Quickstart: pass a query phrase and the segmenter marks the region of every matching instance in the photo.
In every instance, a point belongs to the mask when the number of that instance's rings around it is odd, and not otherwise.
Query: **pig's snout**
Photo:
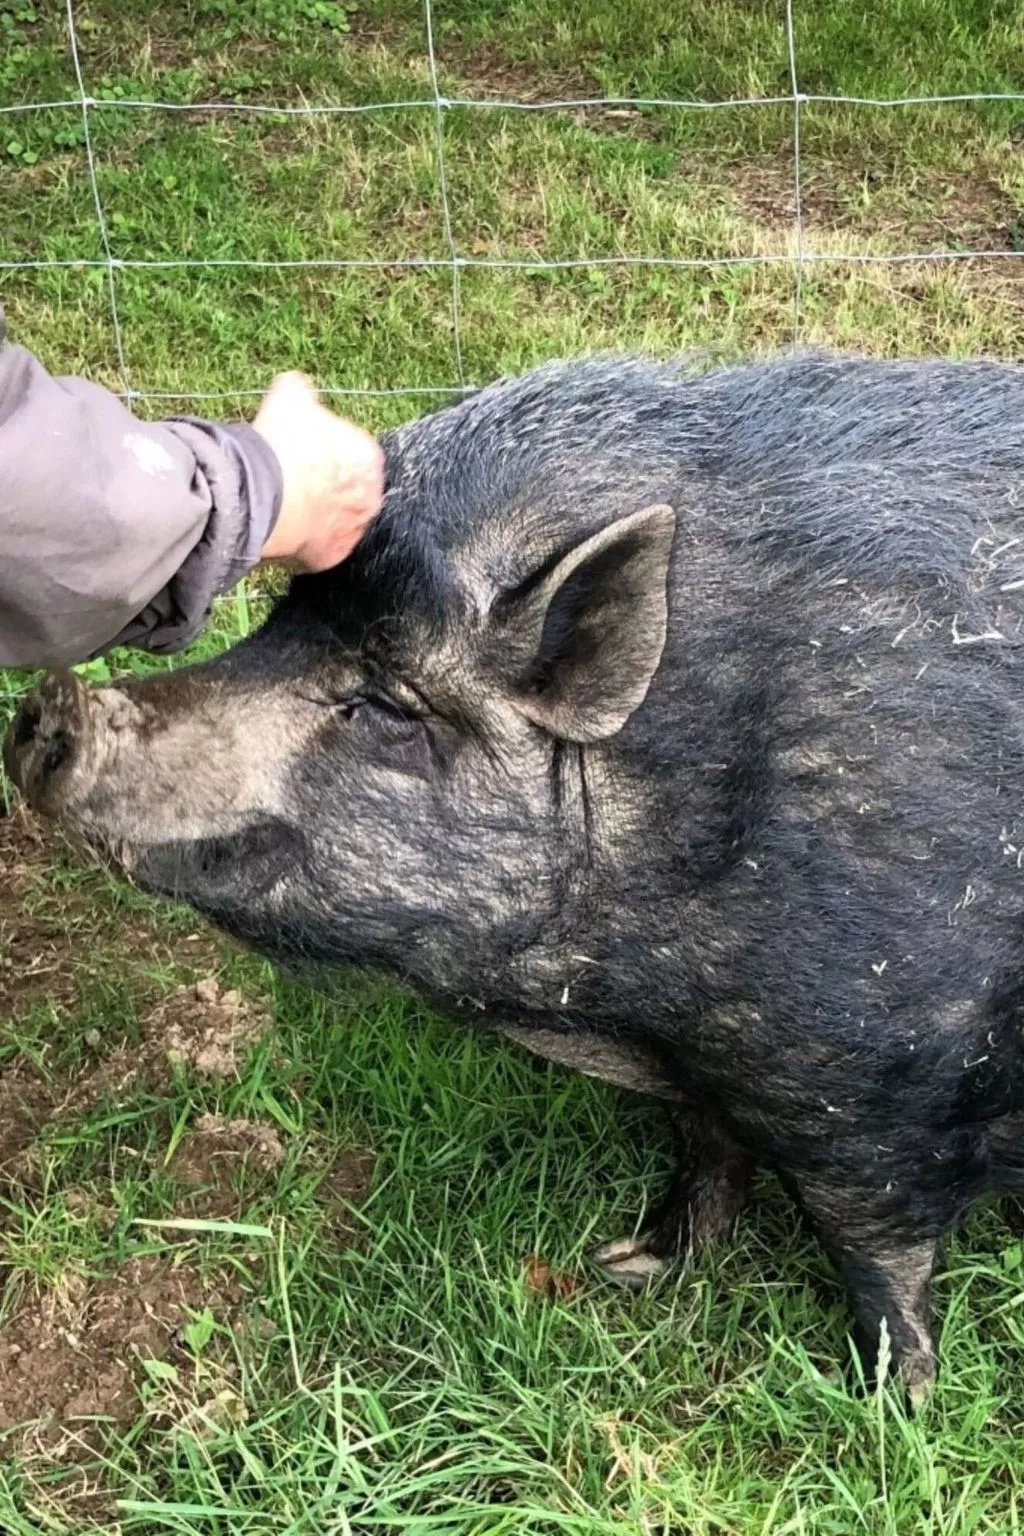
[[[26,699],[15,718],[4,743],[3,760],[6,771],[33,808],[46,815],[56,815],[88,785],[91,732],[88,692],[72,673],[54,673]]]

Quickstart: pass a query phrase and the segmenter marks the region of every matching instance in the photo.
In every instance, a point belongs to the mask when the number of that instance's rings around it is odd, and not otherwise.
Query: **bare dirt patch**
[[[555,69],[515,58],[495,42],[478,42],[468,47],[449,40],[445,45],[442,63],[446,72],[457,77],[459,94],[480,99],[522,101],[560,100],[601,97],[604,93],[596,77],[583,67]]]
[[[25,1173],[23,1160],[31,1143],[48,1123],[68,1115],[85,1112],[104,1101],[125,1102],[142,1089],[160,1093],[170,1087],[175,1066],[183,1066],[200,1078],[216,1080],[237,1074],[246,1051],[270,1028],[271,1020],[265,1009],[236,990],[223,990],[213,977],[191,985],[178,987],[152,1009],[143,1021],[139,1040],[120,1045],[72,1080],[49,1078],[29,1062],[16,1058],[0,1075],[0,1178]]]
[[[179,987],[154,1009],[147,1019],[144,1032],[147,1038],[161,1041],[168,1062],[185,1065],[202,1077],[223,1078],[234,1074],[245,1051],[257,1042],[270,1026],[270,1018],[265,1009],[236,990],[223,991],[214,978],[207,978],[190,987]]]
[[[222,1219],[237,1216],[246,1197],[251,1196],[253,1184],[267,1181],[283,1162],[286,1154],[277,1129],[265,1122],[207,1114],[197,1117],[191,1130],[180,1142],[167,1166],[168,1175],[184,1190],[182,1209],[188,1213],[206,1219]]]
[[[137,1390],[145,1359],[181,1359],[179,1332],[193,1313],[208,1307],[218,1321],[231,1323],[242,1297],[237,1284],[227,1278],[210,1288],[189,1266],[154,1257],[133,1259],[112,1275],[89,1282],[74,1280],[58,1291],[27,1298],[0,1329],[0,1439],[23,1426],[33,1425],[34,1442],[40,1449],[58,1445],[64,1429],[76,1420],[102,1418],[122,1426],[134,1421],[140,1411]]]
[[[47,847],[40,830],[21,813],[9,818],[0,818],[0,1020],[14,1015],[23,999],[26,1003],[42,993],[58,1007],[71,1005],[77,995],[77,983],[67,963],[67,933],[48,913],[33,914],[33,899],[41,894],[47,863]]]
[[[0,1021],[17,1018],[42,1001],[58,1012],[69,1011],[81,1001],[83,990],[111,963],[139,984],[140,993],[152,996],[155,988],[146,973],[170,967],[209,972],[218,966],[223,939],[206,930],[178,938],[158,926],[157,908],[153,918],[118,907],[100,885],[104,878],[97,870],[95,879],[80,874],[71,885],[54,882],[54,870],[69,862],[66,847],[20,808],[10,817],[0,816]]]
[[[0,1187],[18,1206],[60,1201],[72,1223],[92,1223],[95,1243],[88,1276],[72,1271],[43,1290],[18,1266],[0,1271],[0,1452],[46,1469],[33,1497],[51,1502],[61,1528],[117,1519],[97,1458],[110,1431],[142,1421],[152,1429],[205,1434],[212,1423],[245,1415],[231,1350],[215,1335],[200,1357],[191,1355],[186,1332],[192,1314],[209,1309],[218,1323],[250,1337],[250,1307],[242,1314],[245,1277],[209,1279],[169,1255],[136,1257],[121,1265],[109,1239],[120,1213],[104,1185],[43,1188],[45,1136],[97,1108],[171,1093],[178,1073],[213,1082],[239,1076],[247,1054],[273,1025],[266,1007],[220,980],[221,940],[205,932],[185,936],[161,925],[163,913],[120,899],[103,871],[83,872],[63,846],[21,812],[0,820],[0,1022],[15,1021],[41,1001],[71,1021],[84,1000],[89,1002],[98,1027],[77,1033],[77,1048],[62,1052],[60,1028],[0,1029]],[[162,1170],[158,1153],[148,1171],[172,1180],[174,1214],[212,1219],[239,1218],[258,1196],[271,1199],[288,1149],[282,1131],[260,1120],[201,1113],[193,1118]],[[317,1189],[326,1242],[353,1241],[352,1205],[366,1196],[373,1164],[369,1154],[355,1150],[331,1161]],[[92,981],[112,978],[130,994],[130,1003],[109,1016],[96,1011]],[[319,1173],[327,1159],[319,1145],[302,1168]],[[163,1361],[174,1370],[157,1376],[147,1361]],[[254,1278],[250,1304],[262,1284]],[[181,986],[171,979],[199,976]]]
[[[139,1040],[125,1043],[108,1054],[94,1069],[72,1083],[60,1108],[61,1112],[80,1112],[105,1099],[123,1103],[143,1087],[159,1093],[170,1086],[174,1066],[183,1066],[200,1078],[215,1080],[235,1076],[248,1049],[270,1028],[271,1020],[265,1009],[236,990],[223,990],[215,978],[210,977],[190,985],[177,987],[151,1009],[142,1024]]]
[[[353,1148],[336,1156],[327,1168],[317,1187],[317,1196],[324,1209],[336,1238],[340,1241],[352,1242],[358,1234],[350,1207],[362,1205],[369,1194],[375,1163],[375,1156],[366,1149]]]
[[[0,1182],[13,1174],[20,1160],[52,1112],[52,1086],[28,1063],[15,1063],[0,1076]]]
[[[1021,242],[1020,211],[995,179],[982,173],[957,178],[955,183],[937,173],[915,170],[912,185],[879,171],[867,173],[837,163],[804,169],[801,181],[801,205],[805,240],[812,249],[819,241],[826,249],[829,236],[863,237],[880,249],[924,251],[968,248],[990,251],[1018,250]],[[792,163],[768,159],[738,166],[722,165],[712,172],[720,181],[719,193],[733,202],[741,216],[766,230],[787,232],[795,218],[795,195]]]
[[[270,1188],[288,1152],[276,1127],[264,1121],[205,1114],[198,1117],[181,1140],[166,1165],[166,1172],[182,1191],[175,1204],[181,1214],[206,1219],[241,1219],[255,1196]],[[369,1194],[375,1163],[374,1155],[364,1148],[353,1148],[334,1156],[322,1171],[316,1185],[316,1199],[326,1218],[331,1241],[342,1246],[353,1244],[359,1235],[352,1213],[352,1206],[361,1206]],[[302,1167],[319,1170],[316,1150],[307,1149]]]
[[[226,1079],[238,1074],[246,1051],[272,1026],[266,1009],[237,991],[222,989],[214,977],[196,983],[175,988],[145,1016],[138,1040],[124,1041],[71,1078],[48,1075],[30,1061],[16,1056],[0,1074],[0,1182],[32,1189],[38,1184],[37,1138],[50,1124],[87,1112],[102,1103],[125,1104],[141,1091],[160,1094],[170,1090],[175,1067],[183,1067],[202,1080]],[[248,1153],[263,1170],[273,1165],[275,1131],[257,1126],[248,1136]],[[222,1122],[234,1128],[225,1137],[225,1152],[237,1158],[244,1139],[240,1127],[246,1122]],[[225,1214],[228,1208],[223,1180],[217,1180],[219,1210],[207,1214]],[[208,1116],[208,1139],[217,1118]]]

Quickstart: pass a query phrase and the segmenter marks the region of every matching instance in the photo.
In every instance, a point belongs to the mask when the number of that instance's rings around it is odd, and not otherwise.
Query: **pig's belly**
[[[657,1054],[636,1042],[626,1042],[595,1035],[564,1034],[553,1030],[537,1029],[514,1025],[501,1025],[496,1028],[497,1033],[547,1060],[609,1083],[677,1102],[685,1102],[685,1095],[670,1081]]]

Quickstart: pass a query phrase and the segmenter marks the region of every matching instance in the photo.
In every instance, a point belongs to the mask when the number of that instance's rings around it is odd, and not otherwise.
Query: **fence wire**
[[[346,104],[281,105],[211,100],[195,102],[93,97],[82,70],[73,0],[66,0],[68,43],[79,95],[67,99],[0,105],[0,116],[77,108],[82,116],[85,157],[103,258],[0,260],[0,271],[100,268],[106,270],[111,322],[122,396],[129,401],[212,401],[262,397],[263,387],[181,393],[138,389],[131,384],[117,299],[117,273],[122,270],[242,269],[263,270],[319,269],[450,270],[454,379],[437,385],[322,389],[324,395],[365,397],[459,395],[479,387],[465,379],[460,296],[461,274],[468,269],[527,271],[622,268],[714,269],[736,267],[789,266],[793,272],[793,342],[799,344],[802,329],[804,276],[808,265],[866,266],[1024,259],[1024,249],[948,249],[886,253],[832,253],[806,249],[801,158],[801,108],[812,103],[872,109],[896,109],[976,103],[1024,102],[1024,90],[880,97],[800,91],[793,0],[781,0],[791,90],[787,94],[709,100],[665,97],[587,96],[530,100],[445,96],[440,89],[431,0],[423,0],[424,41],[432,93],[429,97]],[[534,113],[607,109],[658,109],[705,112],[785,106],[792,108],[793,253],[684,257],[629,255],[565,258],[464,256],[454,237],[445,154],[445,113],[452,109]],[[101,197],[89,115],[106,110],[206,114],[249,114],[281,118],[359,115],[416,110],[434,114],[437,178],[447,256],[356,258],[334,257],[291,259],[231,258],[128,259],[115,256]]]

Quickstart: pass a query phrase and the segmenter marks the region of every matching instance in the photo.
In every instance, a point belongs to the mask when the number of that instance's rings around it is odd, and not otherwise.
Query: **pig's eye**
[[[350,723],[369,747],[385,758],[389,766],[411,773],[424,773],[428,771],[432,758],[431,738],[422,718],[381,693],[368,691],[337,700],[334,709],[335,715]]]
[[[368,710],[399,726],[407,724],[412,725],[416,723],[418,718],[415,714],[381,693],[366,691],[340,698],[334,702],[334,709],[343,719],[352,720],[360,710]]]

